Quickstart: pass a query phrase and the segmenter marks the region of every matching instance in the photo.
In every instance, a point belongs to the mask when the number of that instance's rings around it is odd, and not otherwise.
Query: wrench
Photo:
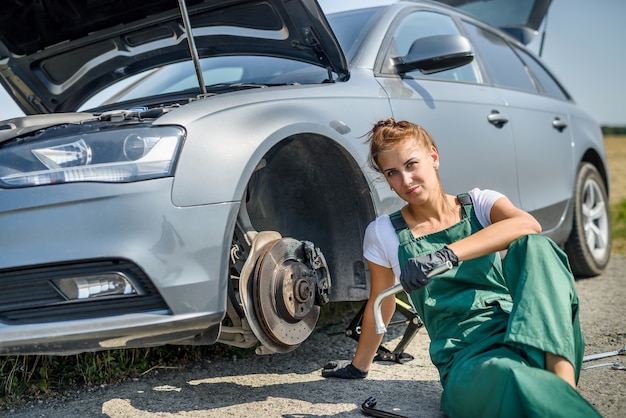
[[[375,408],[377,401],[375,397],[371,396],[365,400],[361,406],[361,409],[364,414],[370,416],[382,418],[407,418],[405,416],[386,411],[381,410]]]
[[[618,362],[611,362],[609,363],[605,363],[594,365],[586,366],[582,368],[585,369],[590,369],[602,367],[611,366],[611,369],[618,370],[626,370],[626,366],[625,366]]]
[[[584,356],[582,361],[585,362],[599,359],[613,356],[622,355],[626,354],[626,346],[617,350],[608,352],[595,354]]]

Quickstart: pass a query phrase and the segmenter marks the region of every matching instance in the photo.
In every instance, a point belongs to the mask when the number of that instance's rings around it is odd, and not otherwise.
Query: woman
[[[378,217],[367,228],[364,241],[364,253],[371,273],[371,295],[363,318],[362,331],[352,362],[329,362],[321,373],[326,377],[361,378],[366,376],[383,336],[375,333],[372,305],[376,295],[395,284],[398,276],[429,333],[431,359],[439,371],[443,392],[441,402],[442,410],[449,416],[543,416],[600,416],[575,390],[584,351],[584,341],[578,321],[578,300],[566,255],[551,241],[540,234],[541,226],[531,215],[513,205],[507,197],[495,191],[474,189],[466,194],[455,196],[444,193],[438,174],[440,160],[436,144],[423,128],[408,122],[390,119],[376,123],[370,134],[370,165],[384,176],[391,187],[407,204],[395,213]],[[426,278],[431,269],[446,261],[451,261],[455,268],[431,279]],[[389,323],[395,307],[394,298],[387,298],[382,305],[383,318]],[[507,255],[502,262],[498,252],[507,249]]]

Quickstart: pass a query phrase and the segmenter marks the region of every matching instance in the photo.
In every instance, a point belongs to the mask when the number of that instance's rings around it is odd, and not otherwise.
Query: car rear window
[[[550,72],[539,62],[533,57],[525,51],[519,48],[515,48],[515,49],[527,66],[528,66],[540,88],[543,93],[551,97],[562,100],[569,100],[569,96]]]

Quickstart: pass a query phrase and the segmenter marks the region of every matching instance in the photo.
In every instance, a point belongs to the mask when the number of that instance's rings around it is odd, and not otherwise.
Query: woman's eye
[[[396,174],[397,174],[397,170],[390,170],[386,172],[387,177],[390,177]]]

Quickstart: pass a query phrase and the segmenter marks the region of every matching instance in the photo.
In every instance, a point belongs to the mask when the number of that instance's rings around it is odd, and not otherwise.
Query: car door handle
[[[554,128],[560,132],[561,132],[567,127],[567,123],[559,118],[557,117],[555,117],[552,123],[553,128]]]
[[[488,116],[488,121],[492,124],[498,128],[502,128],[509,120],[507,116],[505,114],[501,114],[500,112],[496,110],[492,110],[492,111]]]

